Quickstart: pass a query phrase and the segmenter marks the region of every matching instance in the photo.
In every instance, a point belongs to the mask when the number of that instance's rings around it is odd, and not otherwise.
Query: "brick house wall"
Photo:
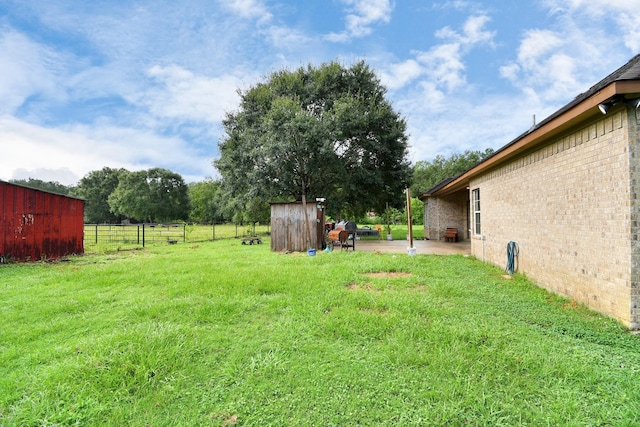
[[[544,288],[582,303],[595,310],[617,318],[632,329],[640,328],[640,272],[638,216],[640,212],[640,152],[638,127],[634,110],[622,107],[562,134],[503,165],[471,178],[468,198],[474,189],[480,189],[481,213],[481,234],[471,236],[471,251],[477,257],[501,266],[506,266],[507,242],[516,241],[519,246],[518,269]]]
[[[466,240],[469,238],[468,227],[468,196],[467,192],[458,192],[451,195],[439,198],[428,198],[424,200],[424,215],[425,237],[431,240],[444,240],[444,234],[447,228],[452,227],[458,229],[458,240]]]

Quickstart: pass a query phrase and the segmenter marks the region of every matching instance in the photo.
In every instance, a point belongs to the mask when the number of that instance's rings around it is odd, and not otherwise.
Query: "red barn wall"
[[[72,254],[83,254],[84,210],[84,204],[83,200],[29,188],[0,181],[0,257],[14,261],[33,261],[60,257]]]

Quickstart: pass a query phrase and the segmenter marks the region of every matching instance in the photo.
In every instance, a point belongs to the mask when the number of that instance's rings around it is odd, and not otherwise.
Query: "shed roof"
[[[420,196],[421,198],[436,195],[445,195],[466,188],[471,178],[509,160],[523,151],[542,143],[568,129],[583,120],[601,114],[597,106],[602,103],[617,95],[640,95],[640,54],[634,57],[624,65],[576,97],[570,102],[498,150],[492,155],[468,170],[446,183],[442,183]]]

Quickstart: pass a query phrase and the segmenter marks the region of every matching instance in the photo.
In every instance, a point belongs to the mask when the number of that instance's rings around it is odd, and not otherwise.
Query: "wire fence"
[[[268,224],[252,224],[246,225],[225,223],[221,224],[197,224],[175,223],[155,224],[146,223],[142,224],[84,224],[84,247],[85,253],[95,253],[115,251],[141,249],[149,245],[191,243],[208,241],[270,235],[270,228]]]

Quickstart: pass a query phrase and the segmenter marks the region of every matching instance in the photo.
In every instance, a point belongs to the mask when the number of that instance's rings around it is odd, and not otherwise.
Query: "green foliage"
[[[46,182],[38,179],[18,180],[8,180],[12,183],[59,194],[68,195],[85,199],[85,223],[98,224],[119,224],[124,218],[149,221],[149,214],[156,221],[190,220],[194,222],[209,223],[218,221],[231,220],[231,215],[225,216],[223,199],[219,189],[220,183],[209,178],[201,182],[188,184],[187,189],[187,199],[184,195],[184,182],[179,175],[165,169],[154,168],[147,171],[136,172],[133,177],[129,177],[126,185],[132,185],[127,190],[124,183],[112,199],[113,206],[109,203],[109,198],[119,186],[120,177],[132,173],[123,168],[117,169],[106,167],[102,169],[90,172],[81,179],[76,187],[63,185],[57,182]],[[268,222],[270,213],[268,205],[257,205],[255,212],[250,209],[244,212],[240,221],[257,221]],[[122,207],[120,199],[126,199],[128,207]],[[148,181],[145,185],[142,181],[143,177]],[[131,212],[141,216],[129,215]],[[185,208],[188,212],[185,217]],[[122,209],[128,213],[124,214]]]
[[[218,196],[219,182],[208,178],[201,182],[191,183],[188,186],[188,190],[191,208],[189,215],[189,221],[200,223],[212,223],[224,219],[218,205]]]
[[[412,224],[418,224],[422,225],[424,222],[424,203],[420,200],[416,198],[412,197],[411,200],[411,204],[412,220],[413,218]]]
[[[273,73],[265,83],[261,83],[241,94],[241,105],[237,112],[228,114],[224,122],[226,137],[219,145],[221,156],[215,163],[222,176],[222,188],[228,213],[257,212],[270,201],[300,200],[303,193],[309,201],[319,197],[326,197],[329,214],[338,217],[340,212],[356,217],[371,209],[383,209],[385,204],[402,205],[402,192],[411,176],[407,158],[407,139],[405,132],[406,125],[385,98],[385,90],[373,72],[362,61],[347,69],[334,62],[317,68],[309,66],[292,72],[284,70]]]
[[[27,179],[10,179],[8,182],[19,185],[25,186],[30,188],[37,189],[63,195],[69,195],[73,192],[73,187],[64,185],[56,181],[44,181],[39,179],[29,178]]]
[[[0,425],[4,427],[43,425],[150,425],[154,426],[245,425],[637,425],[640,420],[640,357],[640,340],[613,321],[538,288],[520,275],[504,280],[502,270],[469,257],[383,254],[337,251],[315,255],[271,253],[267,239],[264,245],[244,246],[237,241],[165,246],[125,254],[77,257],[63,263],[16,264],[0,266]]]
[[[402,224],[406,224],[406,220],[407,218],[405,212],[395,208],[390,208],[385,210],[383,216],[384,221],[385,225]]]
[[[96,224],[103,223],[116,223],[120,222],[122,218],[112,212],[108,202],[108,198],[118,186],[121,174],[129,173],[124,169],[116,169],[105,167],[103,169],[90,172],[81,179],[77,187],[74,191],[74,194],[86,200],[84,212],[86,223],[92,223]]]
[[[394,240],[403,240],[407,239],[408,233],[408,226],[405,224],[401,224],[399,225],[397,224],[392,226],[392,230],[391,234]],[[417,224],[412,226],[413,238],[416,239],[424,239],[424,228],[421,224]],[[384,237],[386,238],[386,233]]]
[[[489,148],[483,151],[473,151],[467,150],[461,154],[454,154],[447,158],[441,155],[436,156],[432,161],[420,161],[415,164],[413,168],[413,183],[411,187],[412,194],[416,196],[421,195],[442,181],[447,178],[454,178],[471,168],[486,158],[493,154],[494,150]]]
[[[118,186],[107,199],[113,213],[119,215],[140,221],[147,221],[152,222],[163,221],[186,220],[190,210],[187,186],[180,175],[165,169],[153,168],[148,170],[124,173],[120,175]]]

